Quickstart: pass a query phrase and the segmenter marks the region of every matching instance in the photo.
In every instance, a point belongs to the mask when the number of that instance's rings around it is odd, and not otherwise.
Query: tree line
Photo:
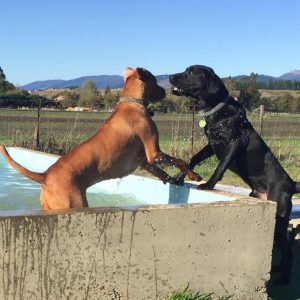
[[[279,80],[273,81],[275,80],[270,80],[266,82],[259,82],[257,83],[257,87],[260,89],[279,90],[300,90],[300,81],[283,80]]]
[[[236,94],[236,97],[240,103],[241,102],[246,109],[253,109],[257,108],[261,105],[264,105],[266,110],[273,111],[279,111],[300,112],[300,98],[287,93],[279,95],[275,97],[262,97],[260,90],[265,89],[278,90],[274,87],[278,87],[278,89],[285,90],[285,88],[282,87],[291,84],[295,87],[299,85],[300,88],[300,82],[282,81],[277,81],[275,86],[275,82],[263,83],[257,82],[257,78],[258,74],[252,73],[251,72],[250,76],[244,77],[239,80],[233,80],[231,77],[223,79],[225,85],[231,94]],[[274,84],[271,88],[267,88],[269,84]],[[296,90],[294,88],[290,90]]]
[[[32,95],[26,91],[17,89],[14,85],[6,80],[6,77],[1,67],[0,68],[0,107],[16,108],[23,107],[29,107],[31,108],[39,106],[44,107],[56,107],[59,105],[54,101],[41,96],[36,95]]]
[[[78,89],[68,89],[59,94],[61,100],[57,102],[57,95],[50,99],[37,95],[30,94],[26,91],[16,89],[13,84],[9,83],[6,79],[5,74],[0,66],[0,107],[8,107],[12,108],[25,107],[35,107],[40,104],[44,107],[66,108],[79,106],[94,109],[102,109],[113,110],[120,98],[120,89],[112,90],[108,85],[104,91],[98,90],[94,82],[90,80],[85,81],[82,87]],[[280,81],[265,83],[258,82],[257,79],[258,74],[252,73],[248,76],[244,77],[239,80],[234,80],[230,77],[223,79],[224,84],[232,95],[243,104],[246,109],[254,109],[263,104],[267,110],[283,111],[300,112],[300,98],[295,97],[291,94],[286,94],[271,98],[269,97],[262,97],[260,90],[267,87],[271,89],[275,89],[275,87],[282,89],[286,89],[292,87],[299,90],[300,82],[284,81]],[[171,91],[167,89],[166,97],[162,102],[156,105],[157,110],[164,112],[173,112],[184,113],[191,112],[197,104],[194,99],[187,97],[180,97],[172,95]],[[200,109],[198,106],[196,110]]]
[[[111,90],[109,84],[104,91],[98,90],[94,82],[88,79],[78,91],[74,90],[66,90],[59,95],[63,97],[61,103],[62,108],[75,107],[79,106],[80,107],[87,107],[93,109],[113,109],[116,105],[119,100],[120,96],[120,90],[114,90],[116,91]]]

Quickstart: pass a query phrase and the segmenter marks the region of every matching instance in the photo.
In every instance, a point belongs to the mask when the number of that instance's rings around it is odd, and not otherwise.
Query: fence
[[[18,110],[0,109],[0,142],[9,145],[17,145],[61,154],[67,151],[71,148],[94,134],[102,123],[110,116],[111,112],[68,112],[56,110],[52,111],[47,111],[39,109],[33,110]],[[296,163],[300,163],[300,113],[278,112],[265,111],[263,105],[259,109],[248,111],[247,114],[253,125],[280,159],[284,160],[288,160]],[[200,149],[206,141],[203,128],[199,127],[200,116],[198,113],[198,107],[194,106],[190,106],[186,109],[190,113],[169,113],[157,112],[153,118],[156,123],[159,130],[161,147],[165,151],[175,155],[190,157],[191,154]]]

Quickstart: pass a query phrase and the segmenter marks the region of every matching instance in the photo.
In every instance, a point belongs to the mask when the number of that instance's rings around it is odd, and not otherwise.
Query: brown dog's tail
[[[0,146],[0,151],[6,160],[13,168],[26,177],[30,179],[39,183],[42,183],[44,177],[44,173],[41,173],[33,172],[27,169],[16,162],[14,161],[8,153],[5,147],[1,145]]]

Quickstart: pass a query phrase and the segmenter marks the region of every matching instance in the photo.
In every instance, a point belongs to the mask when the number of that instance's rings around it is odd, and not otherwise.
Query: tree
[[[63,96],[62,105],[62,107],[66,108],[71,107],[76,107],[78,104],[79,99],[79,95],[75,92],[66,90],[60,95]]]
[[[90,80],[88,80],[84,82],[83,86],[80,90],[79,105],[85,107],[96,108],[99,104],[99,96],[98,91],[94,82]]]
[[[6,77],[1,67],[0,68],[0,93],[6,93],[7,91],[16,90],[15,86],[11,83],[6,80]]]
[[[110,109],[114,108],[116,104],[119,100],[119,90],[115,95],[111,90],[111,89],[109,85],[108,84],[104,92],[104,105],[106,109]]]
[[[225,79],[224,77],[223,82],[225,86],[228,90],[229,92],[236,91],[238,89],[237,84],[237,82],[230,77],[226,78]]]
[[[239,101],[247,108],[254,108],[259,106],[260,102],[260,97],[261,95],[259,91],[258,92],[258,87],[256,81],[258,74],[252,73],[251,72],[251,75],[241,79],[238,83],[238,87],[240,91]]]
[[[5,75],[2,68],[0,66],[0,81],[5,81],[6,80],[6,76]]]

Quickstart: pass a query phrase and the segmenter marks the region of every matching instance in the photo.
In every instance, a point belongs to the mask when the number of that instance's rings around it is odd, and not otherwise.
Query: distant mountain
[[[300,72],[299,70],[295,70],[284,74],[277,78],[278,79],[283,80],[300,81]]]
[[[56,86],[66,81],[62,80],[45,80],[43,81],[36,81],[29,84],[23,85],[25,86],[21,86],[21,89],[26,90],[44,90],[54,87],[52,86]]]
[[[166,89],[171,87],[170,83],[169,82],[169,75],[160,75],[156,76],[156,77],[158,84],[159,85],[164,88]]]
[[[261,82],[276,81],[277,79],[277,78],[272,76],[260,74],[260,75],[257,76],[257,82]],[[237,80],[237,81],[245,77],[248,77],[248,75],[240,75],[232,77],[232,79]]]
[[[27,84],[21,87],[21,89],[28,90],[44,90],[52,88],[65,88],[73,86],[81,87],[86,80],[91,80],[95,82],[97,88],[101,89],[105,89],[108,85],[112,88],[121,88],[124,82],[122,76],[118,75],[99,75],[97,76],[86,76],[73,79],[69,80],[52,80],[38,81]],[[257,82],[264,82],[282,80],[300,81],[300,70],[295,70],[284,74],[278,77],[260,74],[257,78]],[[169,78],[168,80],[169,75],[165,74],[156,76],[159,85],[165,88],[170,88]],[[248,75],[238,75],[231,78],[235,80],[239,80]]]
[[[276,81],[277,79],[277,78],[272,76],[266,75],[260,74],[262,75],[258,75],[257,80],[259,82],[266,83],[270,81]]]
[[[20,87],[21,89],[28,90],[43,90],[53,88],[65,88],[73,86],[81,87],[86,80],[92,80],[95,84],[97,88],[101,89],[105,89],[108,85],[112,88],[118,88],[122,87],[123,83],[123,77],[118,75],[101,75],[97,76],[86,76],[73,79],[69,80],[49,80],[33,82]]]

